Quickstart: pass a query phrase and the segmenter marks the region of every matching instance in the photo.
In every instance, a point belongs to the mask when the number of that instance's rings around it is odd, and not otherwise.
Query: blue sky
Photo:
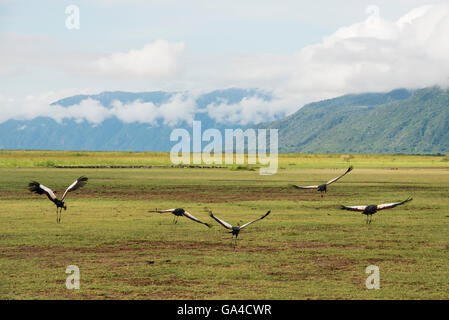
[[[107,90],[148,91],[157,90],[187,90],[193,93],[231,87],[260,88],[274,93],[277,98],[276,105],[263,105],[268,116],[280,113],[291,113],[304,103],[352,92],[382,91],[403,87],[419,87],[437,84],[446,85],[448,66],[449,42],[445,36],[449,30],[449,10],[446,1],[398,0],[369,1],[361,0],[331,1],[327,0],[303,1],[176,1],[104,0],[82,1],[30,1],[0,0],[0,102],[12,110],[26,110],[17,105],[36,100],[38,104],[44,104],[74,93],[96,93]],[[68,30],[65,25],[67,17],[65,10],[68,5],[76,5],[80,11],[80,30]],[[249,100],[248,105],[236,106],[242,108],[257,108],[257,103]],[[232,111],[234,106],[222,106]]]
[[[158,39],[188,42],[192,50],[202,52],[238,53],[265,52],[269,53],[292,52],[305,46],[319,41],[324,36],[332,33],[338,28],[364,19],[366,6],[377,5],[386,19],[395,19],[417,6],[429,3],[437,3],[443,1],[380,1],[376,2],[360,0],[356,1],[187,1],[61,1],[54,0],[34,1],[2,0],[1,5],[0,31],[28,34],[43,34],[51,36],[68,50],[100,50],[104,52],[140,46],[144,43]],[[79,6],[81,13],[81,29],[72,33],[65,28],[65,7],[73,4]]]

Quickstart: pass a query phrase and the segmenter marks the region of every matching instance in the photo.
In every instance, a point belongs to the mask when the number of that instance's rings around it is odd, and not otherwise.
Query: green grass
[[[15,168],[4,164],[16,157],[17,163],[27,163],[25,159],[72,163],[78,158],[85,163],[95,160],[95,153],[76,157],[76,152],[43,154],[36,151],[33,158],[26,151],[21,158],[14,151],[12,156],[2,155],[0,177],[0,299],[449,299],[449,200],[449,169],[441,164],[432,169],[433,157],[409,157],[409,168],[400,156],[403,166],[385,167],[385,162],[392,163],[391,156],[353,156],[361,163],[350,174],[329,187],[329,191],[322,199],[316,191],[299,191],[288,187],[290,183],[305,184],[324,182],[339,174],[346,163],[335,158],[316,155],[316,168],[311,168],[313,160],[300,161],[296,156],[287,161],[296,163],[271,176],[260,176],[258,171],[249,170],[168,168],[136,169],[59,169],[34,166]],[[56,223],[55,207],[45,197],[29,193],[25,187],[30,180],[37,180],[61,194],[66,186],[81,174],[90,177],[86,187],[69,195],[61,224]],[[352,205],[391,202],[411,196],[415,199],[408,204],[376,214],[370,226],[361,214],[339,210],[339,204]],[[209,208],[218,216],[231,223],[244,223],[260,216],[271,208],[272,214],[241,232],[237,249],[232,249],[230,234],[207,215],[205,208]],[[184,207],[199,219],[214,224],[211,229],[183,218],[174,226],[171,215],[148,213],[150,209]],[[81,275],[81,290],[68,290],[65,286],[68,265],[78,265]],[[380,268],[380,290],[367,290],[365,268],[372,264]],[[136,154],[117,154],[117,163],[134,163],[134,159],[164,163],[164,154],[155,154],[155,159]],[[114,160],[114,154],[100,153],[97,160],[99,164],[107,157]],[[338,164],[331,166],[332,158]]]
[[[75,151],[40,151],[0,150],[0,167],[43,167],[66,166],[98,166],[102,165],[139,166],[147,166],[151,165],[160,166],[171,166],[170,153],[166,152],[97,152]],[[278,154],[279,165],[280,169],[293,168],[341,168],[352,165],[359,167],[369,168],[390,167],[396,168],[403,167],[444,167],[449,168],[449,156],[394,155],[337,154]],[[223,166],[229,166],[230,168],[245,167],[251,167],[257,165],[235,164],[225,165],[223,156]]]

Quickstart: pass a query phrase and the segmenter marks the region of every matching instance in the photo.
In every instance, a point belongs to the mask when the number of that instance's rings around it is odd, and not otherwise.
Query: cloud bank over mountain
[[[125,104],[117,100],[113,101],[112,106],[108,107],[104,106],[100,101],[88,98],[81,101],[80,103],[68,106],[55,105],[51,105],[46,101],[41,98],[29,97],[23,101],[17,101],[0,97],[0,103],[3,107],[3,111],[0,115],[0,123],[10,120],[31,120],[38,117],[45,117],[50,118],[59,123],[66,119],[78,122],[86,121],[92,124],[97,125],[109,118],[114,117],[125,123],[141,123],[154,124],[161,119],[163,124],[171,125],[175,125],[182,121],[191,122],[196,108],[194,95],[174,94],[167,102],[157,105],[151,102],[134,101],[130,103]]]

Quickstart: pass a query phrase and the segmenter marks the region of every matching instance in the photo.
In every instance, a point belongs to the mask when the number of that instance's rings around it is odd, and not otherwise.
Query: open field
[[[449,162],[442,157],[404,156],[354,156],[350,159],[343,155],[280,155],[280,169],[276,175],[260,176],[258,171],[221,169],[156,168],[146,169],[65,169],[47,168],[45,164],[62,165],[137,165],[170,164],[167,153],[103,153],[45,152],[0,151],[0,299],[449,299]],[[90,177],[86,187],[69,195],[61,224],[56,223],[55,207],[46,197],[32,194],[25,189],[29,180],[36,180],[52,188],[60,195],[68,184],[81,175]],[[411,195],[415,199],[408,204],[375,214],[372,225],[365,225],[365,217],[359,213],[339,210],[339,204],[356,205],[391,202],[404,199]],[[238,248],[231,248],[231,235],[206,214],[204,207],[210,208],[217,216],[231,223],[243,223],[259,217],[269,209],[273,212],[265,219],[250,226],[240,234]],[[317,191],[299,191],[288,187],[290,183],[313,184],[326,181],[341,173],[349,161],[356,169],[331,187],[322,199]],[[211,229],[183,218],[174,226],[171,215],[148,213],[150,209],[183,207],[200,219],[214,225]],[[78,265],[81,275],[81,290],[68,290],[65,286],[68,265]],[[365,267],[376,264],[380,270],[380,290],[367,290]]]
[[[146,166],[150,165],[159,166],[172,166],[169,152],[102,152],[68,151],[31,151],[9,150],[0,150],[0,167],[43,167],[66,166],[99,166],[103,165],[130,166]],[[449,168],[449,155],[433,156],[411,155],[375,155],[353,154],[279,154],[279,165],[280,169],[294,168],[343,168],[351,164],[357,167],[369,168],[402,167],[444,167]],[[223,155],[223,166],[228,166],[232,167],[237,165],[225,165]]]

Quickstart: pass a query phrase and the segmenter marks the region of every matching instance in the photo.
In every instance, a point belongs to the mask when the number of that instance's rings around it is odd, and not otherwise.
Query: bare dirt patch
[[[108,243],[101,246],[89,247],[82,247],[48,246],[50,247],[21,245],[12,247],[6,247],[0,248],[0,255],[5,259],[37,259],[48,264],[65,263],[73,257],[83,256],[86,259],[92,259],[94,263],[103,263],[111,266],[134,263],[145,264],[174,263],[170,260],[159,258],[161,253],[171,251],[189,252],[189,255],[198,255],[211,250],[249,252],[262,252],[278,250],[274,248],[265,246],[240,245],[236,248],[232,247],[229,242],[206,242],[184,241],[129,241],[127,242]],[[128,257],[122,261],[123,263],[114,260],[119,257]],[[135,260],[136,256],[140,259]]]
[[[359,263],[355,261],[350,259],[344,258],[343,260],[341,257],[333,256],[327,256],[325,257],[319,257],[315,259],[314,260],[314,261],[318,267],[322,269],[331,271],[340,270],[344,269],[350,266],[352,266]]]
[[[72,196],[78,199],[90,199],[88,198],[103,199],[130,200],[137,201],[145,200],[168,201],[187,201],[202,203],[221,203],[242,201],[277,200],[306,201],[317,201],[322,198],[318,192],[308,191],[300,192],[287,187],[275,187],[247,186],[243,187],[227,186],[213,186],[215,185],[203,186],[194,185],[186,186],[181,186],[163,186],[144,188],[135,188],[128,186],[107,186],[92,188],[86,188]],[[34,199],[44,198],[30,193],[25,190],[19,190],[17,191],[7,191],[0,193],[0,200],[11,200]],[[329,193],[323,196],[326,197],[337,198],[344,195],[340,193]]]
[[[366,247],[367,246],[348,244],[337,244],[318,242],[309,242],[297,241],[295,242],[291,242],[287,244],[291,247],[302,249],[329,249],[336,248],[355,249],[365,249]]]

